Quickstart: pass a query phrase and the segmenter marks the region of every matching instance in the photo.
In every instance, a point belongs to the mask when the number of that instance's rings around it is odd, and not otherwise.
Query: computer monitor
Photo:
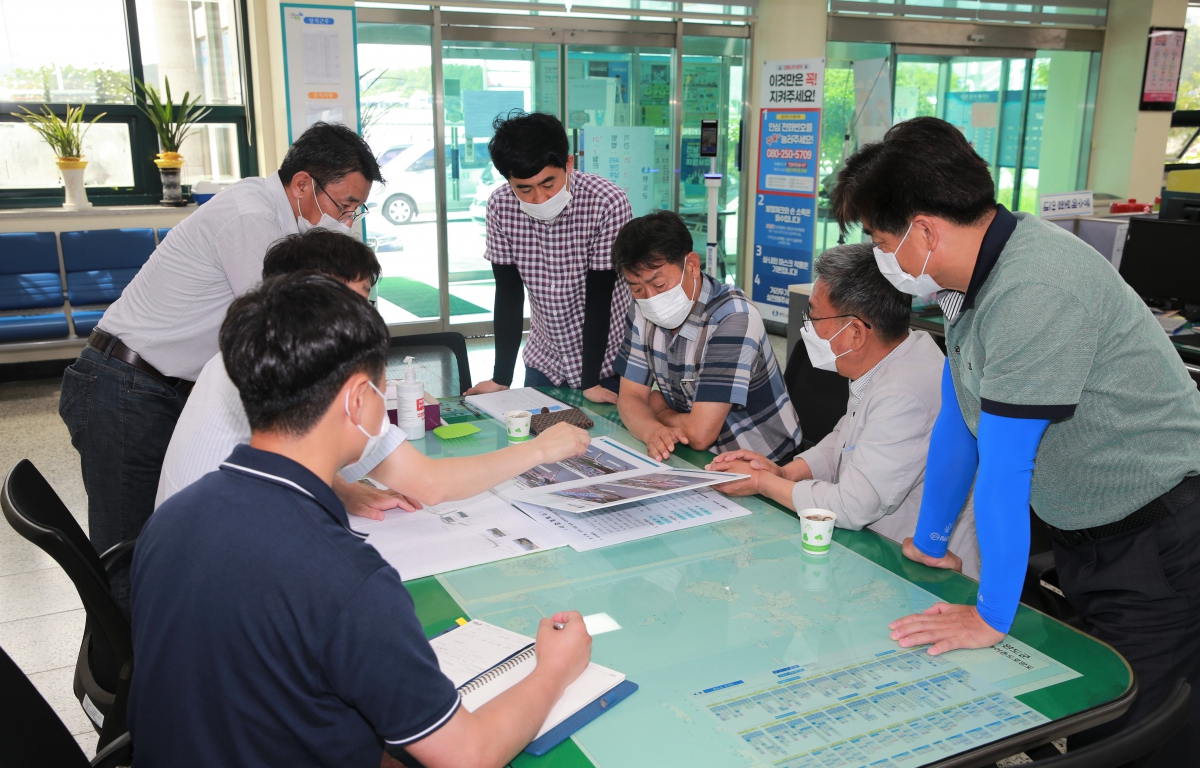
[[[1184,305],[1200,306],[1200,224],[1182,221],[1165,221],[1148,217],[1131,217],[1119,268],[1120,274],[1139,296],[1152,301],[1177,300]]]

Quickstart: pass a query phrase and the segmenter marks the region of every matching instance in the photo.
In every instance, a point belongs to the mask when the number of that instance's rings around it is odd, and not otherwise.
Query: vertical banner
[[[284,3],[281,6],[289,144],[315,121],[343,123],[361,132],[359,104],[356,40],[356,12],[354,7]]]
[[[752,276],[752,298],[765,320],[786,322],[788,315],[788,285],[810,282],[813,256],[820,138],[824,58],[764,62],[762,80]]]

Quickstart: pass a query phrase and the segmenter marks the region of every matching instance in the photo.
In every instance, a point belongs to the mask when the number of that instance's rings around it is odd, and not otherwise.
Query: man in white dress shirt
[[[277,172],[266,178],[246,178],[226,189],[172,229],[118,300],[108,308],[76,362],[65,371],[59,409],[79,453],[89,504],[89,536],[98,553],[137,535],[153,510],[163,456],[193,381],[218,350],[218,331],[230,302],[259,282],[266,248],[282,237],[320,227],[345,233],[362,212],[373,182],[382,180],[377,162],[364,140],[344,125],[316,123],[295,141]],[[119,564],[109,575],[114,598],[128,606],[128,564]]]
[[[823,253],[815,265],[816,276],[801,336],[814,367],[835,371],[851,380],[847,411],[828,436],[782,468],[757,453],[741,450],[718,455],[709,469],[751,474],[750,478],[716,487],[731,496],[762,494],[796,511],[818,507],[837,513],[836,526],[857,530],[865,526],[910,548],[920,508],[928,443],[941,403],[940,383],[945,357],[928,333],[909,331],[910,297],[895,289],[879,272],[870,243],[838,246]],[[968,498],[949,543],[948,564],[967,575],[978,579],[980,564],[971,502]]]

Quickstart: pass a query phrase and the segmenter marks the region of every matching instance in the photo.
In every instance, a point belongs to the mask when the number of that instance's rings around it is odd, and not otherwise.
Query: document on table
[[[352,528],[368,535],[367,541],[398,571],[404,581],[519,556],[531,552],[565,546],[565,540],[552,529],[539,524],[489,491],[465,500],[432,506],[413,512],[394,510],[386,512],[384,520],[378,521],[357,517],[350,517]]]
[[[505,413],[514,410],[527,411],[533,414],[540,413],[543,407],[549,408],[550,412],[568,410],[572,407],[533,388],[525,387],[478,395],[467,395],[464,399],[469,405],[503,423]]]
[[[540,465],[493,489],[495,493],[513,503],[521,502],[572,513],[582,513],[673,494],[743,478],[747,475],[668,467],[608,437],[596,437],[591,443],[584,454],[554,463]]]
[[[558,533],[564,542],[580,552],[653,536],[670,531],[684,529],[750,515],[751,511],[708,487],[647,501],[640,501],[583,513],[563,513],[549,508],[518,501],[516,506],[548,528]]]

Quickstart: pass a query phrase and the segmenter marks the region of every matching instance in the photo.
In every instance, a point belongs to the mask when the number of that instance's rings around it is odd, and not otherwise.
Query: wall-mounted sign
[[[788,312],[788,285],[811,282],[819,156],[824,58],[764,62],[762,84],[752,272],[752,298],[764,319],[786,323]]]
[[[360,132],[356,47],[356,13],[353,7],[285,3],[281,6],[289,144],[309,126],[318,121],[343,123]]]
[[[1088,190],[1044,195],[1039,195],[1039,214],[1041,218],[1048,219],[1062,218],[1074,216],[1093,216],[1093,192]]]
[[[1150,27],[1144,70],[1140,106],[1140,111],[1173,111],[1175,107],[1186,38],[1186,29]]]

